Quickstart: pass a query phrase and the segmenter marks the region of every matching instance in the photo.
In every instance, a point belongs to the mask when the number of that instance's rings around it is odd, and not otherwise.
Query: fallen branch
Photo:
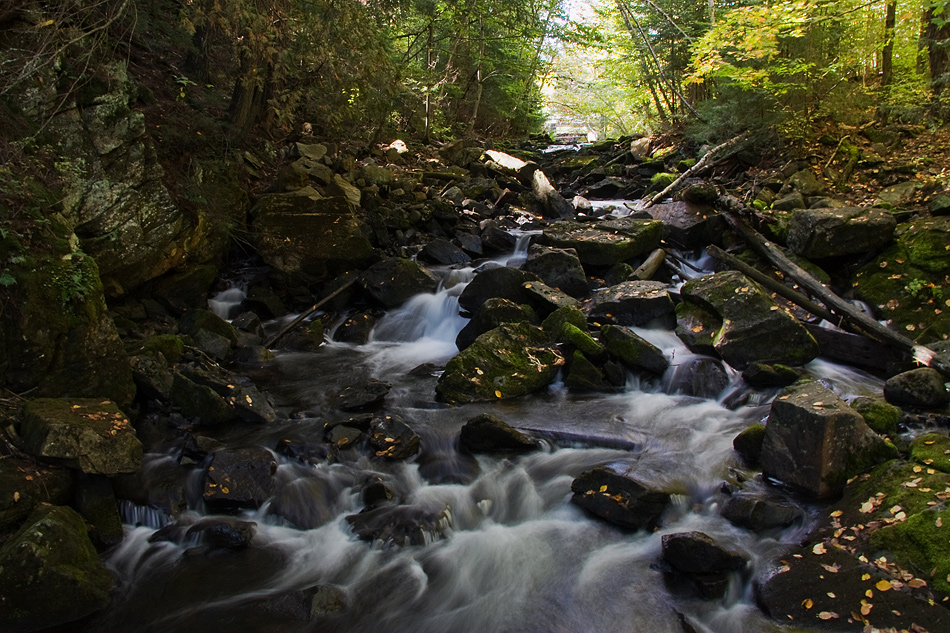
[[[295,328],[309,316],[326,303],[337,296],[356,282],[360,276],[355,276],[329,295],[319,301],[306,311],[302,313],[276,334],[264,341],[264,347],[270,348],[278,341]]]
[[[782,273],[791,278],[819,299],[836,314],[861,329],[867,336],[910,354],[918,362],[937,370],[946,376],[950,376],[950,364],[942,359],[932,350],[881,324],[840,297],[826,286],[786,256],[778,247],[747,225],[738,212],[754,213],[753,209],[748,208],[732,196],[724,195],[719,198],[716,205],[725,211],[725,217],[740,233],[749,245],[779,269]]]
[[[642,264],[629,276],[638,280],[648,280],[652,278],[665,260],[666,253],[663,249],[659,248],[652,252]]]
[[[646,210],[665,197],[670,192],[679,186],[685,179],[706,168],[713,157],[722,151],[739,143],[747,137],[749,133],[743,133],[711,149],[694,165],[688,169],[664,189],[650,198],[639,206],[639,210]]]

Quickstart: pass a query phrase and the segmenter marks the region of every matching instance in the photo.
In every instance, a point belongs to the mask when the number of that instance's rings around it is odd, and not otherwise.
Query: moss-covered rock
[[[854,279],[854,289],[859,296],[870,303],[879,318],[889,321],[894,328],[921,343],[950,339],[950,250],[946,249],[950,241],[950,216],[917,219],[911,223],[899,225],[895,233],[896,244],[888,248],[874,260],[859,270]]]
[[[746,464],[752,466],[759,465],[766,428],[764,424],[756,423],[748,427],[737,435],[733,441],[733,447]]]
[[[646,371],[661,375],[669,365],[669,361],[661,350],[633,332],[625,328],[614,325],[604,325],[601,330],[602,341],[609,354],[618,359],[624,366],[633,371]]]
[[[950,402],[950,396],[945,385],[945,377],[935,369],[928,367],[920,367],[890,377],[884,384],[884,396],[887,401],[899,405],[918,408],[927,408],[940,407]]]
[[[903,412],[897,407],[888,403],[881,398],[860,397],[852,401],[850,406],[862,416],[870,428],[881,435],[893,435],[897,433],[899,424],[904,416]]]
[[[575,350],[571,357],[564,381],[569,390],[583,392],[595,392],[612,391],[613,387],[606,379],[604,373],[579,350]]]
[[[661,222],[649,220],[626,219],[622,221],[604,222],[592,225],[569,221],[557,222],[545,229],[540,239],[542,244],[558,248],[573,248],[584,265],[608,266],[631,259],[655,249],[663,235],[663,226]]]
[[[941,509],[932,508],[909,516],[904,520],[877,530],[870,538],[870,545],[876,549],[885,550],[890,554],[889,558],[905,569],[926,570],[926,575],[930,577],[933,589],[944,594],[950,593],[950,508],[945,507]]]
[[[145,340],[142,347],[144,353],[150,355],[156,355],[161,354],[168,363],[174,364],[179,362],[184,354],[185,348],[184,342],[179,336],[172,334],[160,334],[152,336]]]
[[[31,631],[44,629],[79,619],[107,606],[114,578],[101,561],[86,532],[86,526],[81,516],[69,507],[42,504],[33,511],[19,531],[4,543],[0,553],[0,629],[7,631]]]
[[[64,506],[72,500],[77,476],[76,472],[69,468],[38,464],[35,460],[9,455],[0,460],[0,532],[7,532],[23,521],[38,504],[45,503]]]
[[[437,396],[444,401],[458,403],[493,400],[520,396],[543,388],[553,381],[565,359],[549,342],[546,334],[536,327],[526,324],[504,324],[479,336],[474,343],[449,361],[436,387]]]
[[[508,299],[502,298],[491,298],[478,307],[472,317],[459,333],[456,338],[456,345],[459,350],[463,350],[469,346],[481,335],[505,323],[528,323],[534,325],[538,325],[538,318],[532,309],[526,305],[519,305]]]
[[[112,475],[135,472],[142,465],[143,449],[127,416],[112,402],[95,399],[61,399],[48,398],[34,400],[25,404],[21,410],[19,429],[27,451],[34,455],[55,461],[90,474]]]
[[[911,459],[927,467],[946,473],[950,473],[950,438],[944,433],[932,432],[916,437],[910,446],[910,455]]]
[[[556,337],[557,342],[569,344],[592,360],[604,359],[607,350],[587,332],[570,323],[565,322],[562,325]]]
[[[830,209],[804,209],[793,211],[789,224],[788,244],[792,250],[806,258],[823,258],[872,253],[882,248],[891,242],[897,222],[892,214],[882,209],[857,207],[845,207]]]
[[[233,326],[213,312],[205,309],[194,309],[185,313],[179,321],[179,327],[182,333],[195,337],[202,329],[224,338],[233,345],[237,345],[237,336]]]
[[[563,324],[568,323],[583,331],[587,330],[587,318],[576,306],[564,306],[556,310],[547,316],[543,321],[541,325],[542,329],[555,340],[560,334]]]

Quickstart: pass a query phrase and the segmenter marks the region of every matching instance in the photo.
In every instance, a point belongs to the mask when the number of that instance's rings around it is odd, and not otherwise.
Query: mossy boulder
[[[929,408],[945,406],[950,401],[950,396],[945,385],[945,377],[938,371],[929,367],[920,367],[893,376],[886,381],[884,387],[884,396],[888,402],[898,405],[919,408]]]
[[[168,363],[174,364],[180,362],[185,350],[185,345],[183,340],[179,336],[172,334],[160,334],[149,337],[143,344],[142,351],[148,355],[162,355]]]
[[[841,207],[843,208],[802,209],[794,211],[791,215],[787,240],[790,248],[803,257],[820,259],[824,258],[872,253],[891,243],[897,222],[892,214],[882,209],[857,207]]]
[[[29,458],[9,455],[0,460],[0,532],[6,532],[14,528],[23,521],[38,504],[43,503],[62,505],[68,504],[72,500],[78,474],[74,470],[63,467],[41,464]]]
[[[113,402],[96,399],[62,399],[47,398],[30,401],[21,408],[19,428],[26,450],[32,454],[92,474],[112,475],[135,472],[142,466],[143,448],[127,416]]]
[[[456,403],[488,401],[519,396],[542,389],[553,381],[564,362],[563,356],[554,348],[540,328],[526,324],[504,324],[479,336],[474,343],[449,361],[436,387],[436,393],[440,400]]]
[[[609,354],[619,360],[624,366],[633,371],[646,371],[661,375],[669,365],[669,361],[661,350],[633,332],[624,327],[613,325],[606,325],[601,328],[601,339]]]
[[[504,323],[528,323],[534,325],[538,325],[538,318],[532,309],[525,305],[520,305],[510,300],[503,298],[491,298],[478,307],[472,317],[459,333],[456,338],[456,345],[460,350],[464,350],[476,340],[478,336],[495,328]]]
[[[950,594],[950,508],[945,507],[940,509],[934,508],[914,514],[901,521],[877,530],[870,538],[870,545],[874,548],[887,551],[894,562],[907,569],[925,570],[933,589],[944,594]]]
[[[862,416],[870,428],[881,435],[893,435],[897,433],[899,425],[905,414],[897,407],[880,398],[859,397],[852,401],[850,406]]]
[[[19,531],[7,540],[0,550],[0,629],[7,631],[31,631],[45,629],[80,619],[107,606],[110,600],[109,594],[114,584],[114,578],[101,561],[86,532],[86,524],[78,513],[67,507],[41,504],[29,516]]]
[[[613,387],[607,380],[602,370],[590,360],[580,350],[575,350],[571,356],[564,381],[570,391],[589,392],[613,391]]]
[[[697,314],[715,314],[720,320],[717,329],[715,324],[705,323],[678,328],[678,332],[686,330],[701,333],[716,328],[712,341],[713,348],[730,365],[741,370],[755,362],[774,363],[796,366],[805,364],[818,355],[818,346],[815,340],[800,322],[779,307],[771,297],[755,283],[736,271],[729,271],[710,275],[687,282],[680,291],[682,299],[699,307],[703,312]]]
[[[950,339],[950,248],[950,216],[917,219],[913,222],[899,225],[895,232],[896,243],[889,247],[876,258],[857,272],[854,279],[854,291],[870,304],[879,318],[890,322],[891,326],[920,343]]]
[[[385,308],[394,308],[400,306],[417,294],[435,292],[438,285],[437,277],[415,261],[404,258],[393,257],[374,264],[362,274],[359,281],[360,285],[365,291]]]
[[[611,323],[621,325],[643,325],[655,318],[674,313],[674,305],[665,284],[657,281],[641,280],[625,282],[594,292],[589,314],[591,319],[603,323]]]
[[[587,331],[587,318],[576,306],[564,306],[556,310],[547,316],[543,321],[541,325],[542,329],[555,339],[559,336],[562,326],[567,323],[573,325],[579,329]]]
[[[586,224],[573,221],[559,221],[546,228],[539,240],[541,244],[557,248],[573,248],[583,265],[608,266],[635,258],[656,249],[663,234],[663,225],[659,221],[625,218],[624,219],[593,224]]]
[[[932,432],[916,437],[910,446],[910,458],[922,465],[946,473],[950,473],[950,438],[944,433]]]
[[[760,463],[762,448],[765,436],[766,426],[760,423],[756,423],[751,425],[737,435],[733,441],[733,447],[745,463],[751,466],[755,466]]]
[[[507,299],[517,304],[528,304],[531,298],[524,287],[525,283],[540,281],[535,275],[518,269],[507,267],[499,267],[480,272],[465,288],[459,297],[459,306],[462,310],[474,314],[482,304],[493,298],[502,298]]]
[[[606,354],[606,350],[604,346],[598,342],[584,329],[579,328],[572,324],[566,322],[562,324],[560,329],[556,336],[557,342],[568,344],[588,357],[593,360],[603,360]]]

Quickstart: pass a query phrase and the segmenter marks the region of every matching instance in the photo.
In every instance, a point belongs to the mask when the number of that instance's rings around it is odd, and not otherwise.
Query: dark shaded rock
[[[238,550],[249,546],[256,531],[254,522],[240,520],[228,517],[215,517],[200,520],[189,528],[186,533],[187,536],[197,535],[202,543],[216,549]]]
[[[731,496],[727,499],[721,510],[721,515],[734,525],[757,532],[772,529],[779,529],[787,527],[798,521],[803,520],[804,516],[801,510],[791,505],[760,498],[749,494],[739,493]]]
[[[297,440],[284,438],[278,441],[274,450],[278,454],[304,464],[313,464],[326,458],[328,451],[324,445],[302,440]]]
[[[851,402],[850,406],[859,413],[871,429],[882,435],[892,435],[898,433],[898,427],[904,416],[903,411],[897,407],[888,403],[882,398],[859,397]]]
[[[182,333],[195,337],[202,329],[224,338],[232,345],[237,343],[237,336],[232,325],[227,322],[210,310],[200,309],[194,309],[185,313],[179,321],[179,328]]]
[[[538,442],[512,427],[502,420],[490,414],[482,414],[467,421],[460,431],[459,440],[460,447],[473,453],[503,451],[513,451],[520,452],[538,449]]]
[[[844,207],[831,209],[804,209],[793,212],[788,224],[788,244],[792,251],[804,257],[814,259],[871,253],[885,246],[891,242],[897,222],[892,214],[882,209],[858,207]]]
[[[85,522],[79,514],[67,507],[42,504],[34,509],[18,532],[9,538],[0,549],[0,631],[35,631],[78,620],[107,606],[115,579],[102,563],[87,534]]]
[[[664,560],[678,571],[689,574],[701,574],[730,571],[742,569],[747,561],[742,555],[728,550],[719,545],[710,537],[703,532],[692,531],[662,535],[662,548]]]
[[[884,384],[884,396],[887,401],[893,404],[912,407],[927,408],[940,407],[950,402],[950,396],[945,385],[944,377],[937,370],[927,367],[921,367],[891,377]]]
[[[23,521],[38,504],[45,503],[57,505],[65,505],[71,502],[77,478],[75,471],[66,468],[37,464],[34,460],[7,455],[0,462],[0,532],[5,533]]]
[[[675,330],[677,337],[685,343],[689,349],[695,353],[710,356],[718,356],[714,345],[717,333],[721,327],[721,319],[714,313],[690,302],[682,301],[676,305],[675,311],[677,318],[677,324]]]
[[[288,617],[301,622],[310,622],[314,619],[341,612],[346,608],[346,595],[340,588],[330,585],[319,585],[305,589],[267,598],[258,605],[261,610],[283,617]]]
[[[529,250],[527,258],[521,269],[534,274],[544,283],[578,299],[589,294],[590,290],[585,272],[576,253],[569,249],[552,249],[533,245]]]
[[[614,391],[613,387],[607,380],[603,372],[579,350],[575,350],[570,358],[567,368],[566,376],[564,381],[569,390],[579,392],[595,392]]]
[[[113,402],[96,399],[61,399],[48,398],[29,401],[21,410],[19,432],[27,451],[36,456],[53,460],[86,473],[110,475],[134,472],[141,467],[143,454],[142,445],[127,417]]]
[[[363,311],[354,314],[347,318],[333,333],[333,339],[340,342],[350,343],[356,345],[361,345],[368,342],[372,331],[378,321],[378,317],[375,311]]]
[[[234,422],[239,418],[233,407],[229,406],[228,402],[211,387],[199,384],[176,372],[173,379],[172,389],[169,395],[172,404],[180,410],[183,415],[201,425],[212,426]]]
[[[113,487],[117,498],[127,500],[141,506],[147,506],[158,510],[170,517],[177,517],[188,508],[188,480],[193,470],[171,460],[148,460],[144,467],[136,473],[118,476],[113,479]],[[201,451],[202,460],[205,453]]]
[[[707,399],[717,399],[719,395],[729,385],[729,378],[721,362],[715,359],[702,357],[693,357],[680,362],[673,370],[669,387],[670,392]]]
[[[592,225],[569,221],[557,222],[545,229],[539,240],[542,244],[557,248],[568,249],[573,247],[583,265],[607,266],[629,260],[654,250],[662,237],[663,227],[662,222],[627,218],[621,221],[602,222]]]
[[[604,281],[606,286],[610,287],[618,285],[627,281],[633,281],[632,277],[635,270],[633,266],[624,262],[621,262],[610,267],[604,275]]]
[[[393,414],[373,418],[368,431],[370,444],[374,447],[376,456],[392,460],[401,460],[410,458],[419,452],[421,441],[419,437],[405,421],[401,416]]]
[[[519,396],[544,388],[555,379],[564,359],[540,329],[527,324],[509,324],[500,326],[479,336],[476,341],[449,361],[436,387],[436,393],[440,400],[456,403],[493,400]]]
[[[257,366],[261,366],[271,362],[277,358],[268,348],[261,345],[253,345],[255,346],[243,347],[236,350],[233,357],[233,361],[240,365]]]
[[[657,317],[673,313],[674,306],[664,283],[655,281],[638,281],[629,281],[594,292],[589,314],[590,319],[622,325],[642,325]]]
[[[124,536],[122,522],[110,479],[102,475],[82,475],[80,478],[74,505],[89,525],[89,536],[98,550],[105,550],[121,542]]]
[[[361,540],[374,542],[378,541],[385,545],[405,546],[414,545],[425,545],[444,538],[450,522],[447,512],[434,513],[415,506],[385,506],[366,510],[356,514],[345,517],[347,522]]]
[[[480,237],[483,249],[486,254],[509,254],[513,252],[517,243],[517,238],[511,234],[495,226],[488,226],[482,232]]]
[[[517,304],[529,303],[530,297],[523,287],[525,283],[539,281],[535,275],[518,269],[502,267],[481,271],[465,288],[459,297],[459,305],[462,310],[474,314],[478,307],[491,298],[502,298],[507,299]]]
[[[573,480],[571,487],[573,502],[598,517],[625,528],[638,529],[654,522],[664,510],[671,496],[665,492],[651,490],[635,479],[630,472],[635,469],[626,463],[614,463],[595,468],[582,474]]]
[[[341,391],[330,395],[328,404],[341,410],[354,412],[371,410],[381,406],[392,387],[391,383],[373,380],[369,380],[361,384],[346,387]]]
[[[132,368],[132,375],[136,385],[139,398],[147,399],[157,399],[161,400],[169,399],[174,381],[174,374],[164,356],[158,355],[131,356],[129,360]]]
[[[768,364],[757,362],[753,362],[744,369],[742,375],[743,379],[750,385],[757,388],[762,388],[783,387],[792,384],[802,376],[802,371],[780,364]]]
[[[435,292],[438,285],[437,277],[414,261],[403,258],[394,257],[382,261],[375,264],[362,273],[359,283],[372,297],[386,308],[394,308],[400,306],[417,294]]]
[[[831,391],[817,382],[792,385],[773,401],[762,447],[761,462],[764,473],[818,498],[825,498],[839,494],[848,478],[894,456],[897,449],[886,443],[869,428],[859,414],[850,408]]]
[[[465,349],[475,341],[478,336],[499,326],[503,323],[528,323],[534,325],[538,325],[538,320],[534,311],[523,305],[519,305],[510,300],[502,298],[491,298],[478,307],[469,321],[459,333],[456,339],[456,346],[461,350]]]
[[[227,448],[214,453],[210,464],[204,478],[202,496],[208,507],[214,510],[233,510],[241,508],[258,508],[273,494],[275,483],[273,478],[277,468],[277,463],[270,451],[261,447],[247,447],[243,448]]]
[[[756,423],[750,426],[738,434],[733,441],[733,448],[740,456],[743,462],[751,466],[756,466],[760,463],[763,445],[766,429],[765,425]]]
[[[338,425],[329,429],[326,435],[326,440],[338,449],[344,450],[356,445],[363,438],[363,432],[358,429],[344,425]]]
[[[726,362],[738,369],[744,369],[753,362],[788,364],[794,366],[806,363],[818,355],[818,346],[811,334],[792,316],[783,310],[756,284],[737,271],[727,271],[687,282],[680,291],[683,300],[699,306],[702,310],[716,314],[722,320],[713,338],[713,347]],[[712,329],[709,325],[699,324],[701,331]]]
[[[669,361],[661,350],[628,329],[614,325],[604,325],[601,330],[601,340],[608,353],[617,358],[624,365],[635,372],[645,370],[661,375],[669,365]]]
[[[664,238],[684,248],[691,249],[700,246],[706,235],[708,218],[716,213],[708,204],[685,201],[674,202],[654,205],[647,210],[653,218],[662,222],[664,226]]]
[[[557,309],[563,307],[576,306],[577,300],[563,292],[538,281],[531,281],[522,285],[525,292],[528,302],[540,315],[545,316]]]
[[[780,211],[789,211],[797,209],[804,209],[806,205],[805,199],[801,192],[795,191],[782,196],[772,202],[771,207],[773,210]]]
[[[443,265],[447,265],[466,264],[471,262],[471,257],[465,253],[462,249],[447,240],[439,238],[428,242],[419,253],[419,258],[423,261]]]

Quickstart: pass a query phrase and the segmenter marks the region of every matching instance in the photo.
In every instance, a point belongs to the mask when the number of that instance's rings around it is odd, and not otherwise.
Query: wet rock
[[[494,400],[519,396],[544,388],[554,380],[564,359],[558,351],[551,346],[546,335],[539,328],[526,324],[504,324],[479,336],[475,342],[449,361],[436,387],[437,397],[443,401],[457,403]]]
[[[45,503],[60,505],[68,504],[72,500],[77,477],[75,471],[66,468],[39,464],[31,459],[6,455],[0,461],[0,532],[5,533],[22,522],[38,504]]]
[[[882,209],[857,207],[843,207],[831,209],[804,209],[793,212],[788,223],[788,244],[792,251],[804,257],[814,259],[871,253],[887,245],[892,239],[897,222],[892,214]]]
[[[605,392],[614,391],[614,386],[610,384],[602,370],[590,360],[579,350],[575,350],[569,360],[564,381],[569,390],[577,392]]]
[[[691,249],[701,246],[706,236],[707,230],[708,218],[716,213],[708,204],[698,204],[694,202],[677,201],[671,203],[657,204],[648,209],[649,214],[655,219],[664,223],[664,238],[684,248]]]
[[[737,435],[733,441],[733,448],[739,455],[745,464],[752,466],[756,466],[760,464],[762,451],[766,428],[763,424],[756,423],[751,425]]]
[[[710,358],[696,357],[680,362],[674,369],[669,386],[670,392],[690,396],[707,399],[716,399],[729,384],[729,378],[720,361]]]
[[[278,295],[269,287],[257,285],[252,285],[247,290],[247,294],[242,304],[244,308],[251,311],[255,314],[269,319],[280,318],[287,315],[288,311],[284,303]],[[233,327],[238,327],[236,324],[232,323]]]
[[[569,306],[575,306],[577,303],[576,299],[557,289],[537,281],[523,283],[523,287],[528,302],[540,315],[545,316],[559,308]]]
[[[186,536],[197,536],[201,543],[209,546],[214,549],[236,550],[245,548],[249,546],[255,534],[256,530],[254,522],[240,520],[228,517],[215,517],[200,520],[187,529]]]
[[[102,551],[114,546],[121,542],[124,536],[122,522],[119,513],[116,499],[110,479],[101,475],[81,475],[75,500],[75,507],[86,521],[89,526],[89,537],[98,550]]]
[[[484,253],[482,240],[480,236],[460,230],[456,234],[456,238],[458,241],[462,250],[471,257],[481,257]]]
[[[373,260],[373,250],[363,231],[351,201],[344,196],[343,184],[338,184],[341,196],[319,199],[306,189],[291,193],[261,195],[250,212],[250,230],[255,239],[255,246],[266,263],[287,274],[303,273],[319,279],[326,279],[347,268],[364,266]]]
[[[261,345],[252,345],[254,346],[242,347],[235,351],[233,360],[236,364],[241,365],[260,367],[275,360],[276,357],[272,351]],[[320,339],[322,343],[322,327]]]
[[[375,456],[392,460],[402,460],[410,458],[419,452],[421,441],[419,437],[401,416],[393,414],[373,418],[370,424],[368,433],[370,443],[375,450]]]
[[[904,413],[897,407],[888,403],[882,398],[859,397],[852,401],[850,406],[859,413],[871,429],[882,435],[892,435],[898,433],[898,427],[904,417]]]
[[[705,533],[696,531],[664,534],[662,540],[663,559],[678,571],[688,574],[704,574],[739,570],[745,566],[747,561],[742,555],[726,549],[718,544]]]
[[[350,343],[356,345],[362,345],[368,342],[370,335],[378,320],[377,312],[373,311],[363,311],[354,314],[347,318],[333,333],[333,339],[340,342]]]
[[[580,475],[572,483],[572,502],[598,517],[625,528],[638,529],[652,524],[664,510],[669,501],[670,495],[665,492],[650,490],[633,476],[634,467],[625,463],[614,463],[595,468]]]
[[[894,456],[897,452],[892,445],[888,445],[867,426],[859,414],[850,408],[831,391],[816,381],[790,386],[773,401],[762,447],[761,462],[764,473],[818,498],[827,498],[839,494],[848,478]]]
[[[284,438],[278,441],[274,449],[276,453],[292,460],[305,464],[311,465],[324,460],[328,452],[324,445],[309,441]]]
[[[661,350],[628,329],[614,325],[604,325],[601,330],[601,340],[609,354],[617,358],[625,366],[634,371],[647,371],[661,375],[669,365],[669,361]]]
[[[491,298],[478,307],[472,317],[459,333],[456,339],[456,345],[459,350],[463,350],[469,346],[481,335],[499,326],[503,323],[528,323],[534,325],[538,325],[538,320],[534,311],[524,305],[519,305],[510,300],[502,298]]]
[[[461,248],[452,243],[447,240],[439,238],[428,242],[419,253],[419,258],[423,261],[443,265],[449,265],[466,264],[471,262],[471,257],[464,252]]]
[[[483,248],[486,254],[509,254],[513,252],[517,243],[517,238],[508,232],[501,229],[493,225],[491,225],[484,228],[480,236]]]
[[[549,286],[556,288],[577,299],[581,298],[589,294],[590,290],[586,275],[581,263],[575,252],[569,249],[551,249],[533,245],[529,250],[527,258],[521,269],[538,276],[542,282]]]
[[[138,505],[156,509],[170,517],[177,517],[188,508],[188,480],[193,470],[170,459],[160,458],[147,460],[142,469],[132,474],[116,476],[113,480],[113,487],[117,498],[127,500]]]
[[[273,494],[275,483],[273,478],[277,468],[277,463],[270,451],[261,447],[247,447],[243,448],[227,448],[215,452],[205,475],[202,487],[202,497],[209,508],[213,510],[234,510],[242,508],[258,508]]]
[[[325,439],[337,449],[344,450],[352,447],[359,443],[363,437],[363,432],[355,428],[341,424],[330,428],[326,434]]]
[[[189,335],[193,337],[203,330],[224,338],[232,345],[237,344],[237,336],[232,325],[228,323],[212,311],[203,309],[193,309],[183,315],[179,322],[179,328],[182,333]]]
[[[721,319],[712,311],[704,309],[690,302],[682,301],[676,305],[675,311],[677,319],[675,331],[676,336],[685,343],[689,349],[695,353],[714,357],[718,356],[714,345],[718,330],[721,326]]]
[[[332,585],[319,585],[309,588],[268,598],[258,605],[261,610],[283,617],[288,617],[301,622],[310,622],[318,618],[341,612],[346,608],[346,594],[340,589]]]
[[[658,245],[663,233],[662,222],[627,218],[622,220],[599,222],[593,225],[569,221],[557,222],[546,228],[539,239],[540,243],[552,247],[566,249],[573,248],[584,265],[607,266],[629,260],[654,250]]]
[[[22,407],[19,431],[27,451],[39,457],[50,459],[88,474],[112,475],[137,471],[142,464],[143,448],[127,417],[113,402],[94,399],[59,399],[49,398],[32,400]]]
[[[641,281],[629,281],[594,292],[589,315],[591,319],[621,325],[642,325],[657,317],[673,313],[674,306],[664,283],[655,281]]]
[[[361,275],[359,283],[372,297],[387,309],[399,307],[416,294],[435,292],[439,280],[430,272],[414,261],[408,259],[394,257],[379,262],[370,267]]]
[[[564,322],[561,327],[554,337],[557,342],[569,345],[586,356],[594,362],[603,363],[606,359],[606,348],[592,337],[586,330],[582,330],[571,323]]]
[[[539,281],[535,275],[518,269],[502,267],[482,271],[466,286],[459,297],[459,305],[462,310],[474,314],[480,305],[492,298],[502,298],[507,299],[517,304],[529,303],[530,298],[523,286],[526,283]]]
[[[329,396],[328,404],[344,411],[367,411],[381,406],[392,387],[391,383],[374,380],[369,380],[363,383],[346,387],[342,390]]]
[[[396,546],[425,545],[444,538],[446,530],[451,526],[447,511],[436,513],[414,506],[384,506],[365,510],[357,514],[345,516],[346,521],[361,540],[381,543],[387,546]]]
[[[950,438],[944,432],[931,432],[916,437],[910,445],[910,458],[918,463],[945,473],[950,473]]]
[[[86,532],[86,526],[80,514],[67,507],[41,504],[33,510],[21,528],[0,547],[0,629],[7,631],[35,631],[78,620],[107,606],[115,579],[101,561]]]
[[[727,271],[687,282],[680,291],[683,300],[699,306],[704,312],[716,314],[721,320],[718,324],[700,324],[692,327],[704,330],[715,329],[712,346],[726,362],[741,371],[754,362],[777,363],[795,366],[804,364],[818,355],[818,345],[802,324],[782,309],[757,285],[738,272]]]
[[[925,408],[940,407],[950,402],[950,393],[948,393],[943,375],[930,367],[921,367],[891,377],[884,384],[884,395],[886,400],[893,404],[912,407]]]
[[[802,511],[792,505],[761,498],[754,495],[743,493],[739,493],[730,496],[723,505],[721,515],[734,525],[757,532],[773,529],[779,529],[787,527],[804,518]]]
[[[567,306],[559,308],[547,316],[543,321],[541,325],[542,329],[551,337],[559,340],[560,334],[564,324],[571,324],[582,331],[587,332],[587,317],[577,307],[571,306]]]
[[[131,356],[129,360],[132,368],[132,375],[137,388],[138,397],[142,399],[155,399],[164,400],[170,397],[174,379],[174,374],[164,356],[156,355]]]
[[[205,426],[215,426],[236,421],[238,417],[233,407],[229,406],[228,402],[211,387],[198,384],[181,374],[176,372],[173,378],[172,388],[169,396],[171,403],[181,411],[183,415],[192,420],[197,424]]]
[[[495,416],[486,413],[472,418],[465,423],[460,431],[459,440],[460,447],[473,453],[503,451],[515,451],[519,452],[535,450],[540,446],[536,441]]]
[[[792,367],[780,364],[768,364],[754,361],[743,370],[742,377],[749,385],[758,388],[764,388],[783,387],[792,384],[802,376],[802,372]]]

